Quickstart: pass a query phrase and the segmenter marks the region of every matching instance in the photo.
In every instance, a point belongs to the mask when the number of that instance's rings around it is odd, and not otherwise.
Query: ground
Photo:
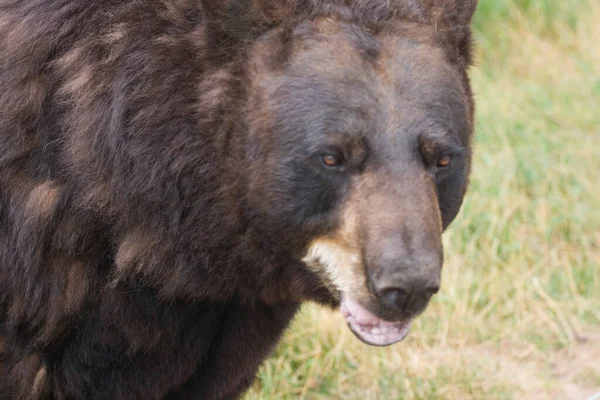
[[[255,385],[245,399],[542,399],[586,400],[600,390],[600,208],[597,201],[600,190],[600,99],[600,5],[596,0],[540,1],[513,0],[502,2],[481,2],[476,23],[479,62],[472,74],[478,105],[477,153],[473,181],[462,213],[445,235],[446,259],[442,289],[424,315],[417,320],[407,341],[386,349],[369,348],[353,338],[340,315],[310,305],[305,307],[274,355],[264,366]]]

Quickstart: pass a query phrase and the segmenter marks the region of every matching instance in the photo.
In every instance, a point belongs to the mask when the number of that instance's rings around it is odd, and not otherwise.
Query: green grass
[[[476,155],[472,183],[463,211],[445,235],[446,255],[442,292],[436,296],[425,314],[415,321],[411,335],[403,344],[384,349],[368,348],[353,337],[338,314],[307,304],[271,359],[266,362],[248,399],[556,399],[583,399],[600,390],[600,50],[600,5],[594,0],[482,0],[475,22],[479,62],[471,74],[477,101]]]

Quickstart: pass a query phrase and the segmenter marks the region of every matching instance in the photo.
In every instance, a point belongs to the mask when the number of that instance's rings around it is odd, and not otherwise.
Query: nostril
[[[403,289],[399,288],[387,288],[379,291],[379,296],[384,306],[389,309],[392,310],[402,309],[407,302],[410,296],[409,292]]]
[[[424,286],[419,289],[412,287],[412,290],[403,288],[396,286],[385,286],[375,291],[381,302],[381,305],[388,310],[396,312],[403,311],[410,309],[421,309],[428,303],[432,296],[439,292],[440,286],[438,285]]]

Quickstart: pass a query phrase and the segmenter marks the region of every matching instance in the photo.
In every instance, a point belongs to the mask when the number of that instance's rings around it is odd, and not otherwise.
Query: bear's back
[[[232,295],[237,280],[233,272],[221,267],[218,274],[202,275],[204,285],[192,287],[201,271],[185,271],[191,258],[212,266],[232,249],[223,244],[230,231],[218,189],[218,161],[211,143],[212,130],[199,130],[197,92],[204,65],[202,48],[204,38],[200,5],[197,1],[34,0],[0,2],[0,213],[0,398],[40,398],[46,396],[73,398],[159,398],[192,393],[205,399],[234,396],[251,384],[255,371],[297,308],[294,303],[278,308],[241,306]],[[214,301],[190,302],[175,300],[183,292],[218,299]],[[236,353],[240,342],[252,345],[248,352]],[[189,242],[203,243],[200,249],[189,249]],[[145,288],[146,282],[155,283],[157,288]]]

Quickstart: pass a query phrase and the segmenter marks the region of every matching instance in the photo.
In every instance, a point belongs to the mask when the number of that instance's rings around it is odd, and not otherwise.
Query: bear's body
[[[281,68],[297,54],[295,39],[312,34],[301,21],[315,21],[322,33],[335,34],[327,21],[370,29],[399,15],[419,40],[433,43],[431,26],[438,21],[425,1],[343,1],[268,2],[171,0],[0,0],[0,398],[125,399],[193,398],[207,400],[237,398],[251,384],[259,366],[277,342],[303,300],[338,306],[340,299],[333,279],[324,278],[302,255],[311,242],[337,226],[332,213],[344,196],[294,178],[294,170],[281,167],[281,177],[268,152],[283,140],[265,136],[273,108],[253,85],[264,76],[271,80]],[[470,60],[468,28],[459,35],[440,38],[436,57],[447,59],[456,78],[456,123],[462,145],[469,150],[473,111],[465,72]],[[433,233],[453,220],[464,194],[469,161],[466,157],[452,196],[430,218]],[[468,7],[449,6],[444,24],[461,24],[471,17],[475,2]],[[366,63],[378,55],[378,45],[355,33]],[[273,44],[267,35],[277,29],[290,29],[291,40],[285,32]],[[294,127],[292,118],[281,123]],[[288,106],[301,113],[301,106]]]

